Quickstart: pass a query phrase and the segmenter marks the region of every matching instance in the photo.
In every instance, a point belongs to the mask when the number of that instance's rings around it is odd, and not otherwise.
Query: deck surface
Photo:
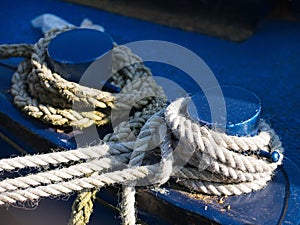
[[[261,23],[255,35],[243,43],[238,43],[158,25],[105,12],[91,8],[58,1],[43,1],[31,0],[29,1],[17,1],[18,8],[15,1],[3,1],[0,13],[0,43],[35,43],[42,34],[32,28],[29,22],[34,17],[44,13],[54,13],[77,25],[86,17],[99,24],[103,25],[117,43],[121,44],[139,40],[161,40],[173,42],[188,48],[197,54],[204,60],[214,73],[220,84],[237,86],[251,91],[257,94],[262,100],[262,117],[266,119],[280,136],[284,146],[286,158],[283,166],[278,172],[273,181],[264,190],[238,197],[231,197],[226,200],[226,204],[231,205],[231,210],[223,210],[223,206],[213,202],[209,203],[189,197],[185,194],[169,188],[169,195],[149,192],[139,195],[140,204],[150,202],[152,213],[168,220],[176,205],[182,218],[177,218],[178,224],[183,224],[189,219],[189,224],[197,223],[198,215],[223,224],[300,224],[300,185],[298,164],[300,166],[300,116],[300,104],[299,100],[300,80],[300,23],[269,20]],[[11,97],[9,93],[10,80],[13,70],[6,67],[0,66],[0,105],[0,131],[31,154],[40,151],[46,151],[56,146],[68,148],[74,148],[75,144],[68,136],[55,133],[54,130],[36,120],[30,119],[18,111],[11,103]],[[10,218],[11,224],[41,224],[39,218],[43,219],[47,210],[48,218],[52,217],[51,212],[58,215],[60,211],[63,218],[49,224],[65,224],[68,219],[71,201],[42,200],[37,210],[30,212],[19,209],[1,209],[0,218]],[[194,85],[188,80],[182,78],[182,72],[172,67],[156,63],[147,63],[154,75],[172,79],[191,93],[196,93],[198,87]],[[7,157],[11,154],[20,154],[13,148],[9,147],[3,143],[1,147],[1,157]],[[114,224],[119,222],[116,213],[111,213],[113,219],[101,224]],[[15,66],[19,59],[0,61],[8,65]],[[100,213],[96,213],[91,224],[99,224]],[[104,209],[97,204],[96,211],[104,213]],[[184,214],[178,209],[183,209],[189,213]],[[143,209],[147,210],[146,205],[140,205]],[[8,225],[1,219],[0,224]]]

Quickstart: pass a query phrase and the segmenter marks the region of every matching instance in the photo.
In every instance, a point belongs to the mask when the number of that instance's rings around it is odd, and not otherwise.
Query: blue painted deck
[[[262,99],[262,117],[266,118],[279,135],[284,145],[286,158],[284,165],[267,188],[261,191],[239,197],[231,197],[226,200],[226,204],[231,204],[231,210],[220,213],[220,204],[208,204],[208,210],[205,210],[203,203],[170,189],[170,195],[158,194],[158,199],[164,199],[173,207],[175,205],[183,207],[182,201],[189,212],[186,217],[192,221],[195,215],[199,214],[222,224],[300,224],[300,189],[299,170],[296,165],[300,166],[300,107],[299,102],[300,80],[300,23],[267,20],[260,24],[255,35],[243,43],[236,43],[207,36],[175,29],[112,14],[91,8],[58,1],[44,1],[31,0],[27,1],[17,1],[18,7],[14,1],[3,1],[0,13],[0,43],[34,43],[41,37],[41,33],[31,27],[29,20],[43,13],[54,13],[77,25],[86,17],[99,24],[103,25],[117,43],[121,44],[133,41],[154,39],[173,42],[188,48],[197,54],[205,61],[215,74],[220,84],[225,85],[232,85],[247,89],[257,94]],[[31,153],[57,145],[73,149],[74,143],[70,142],[67,136],[56,134],[46,126],[38,122],[28,118],[11,105],[9,93],[10,75],[13,71],[0,66],[1,77],[0,112],[8,117],[1,116],[0,130]],[[155,63],[148,63],[155,75],[171,78],[193,94],[197,87],[187,80],[182,78],[182,73],[175,68]],[[30,225],[41,224],[37,221],[33,222],[36,215],[43,215],[43,210],[35,212],[22,211],[11,209],[14,217],[19,218],[22,213],[24,219],[21,224],[25,224],[25,220],[32,221]],[[170,216],[170,210],[163,211],[168,207],[160,200],[156,203],[150,192],[141,197],[141,202],[151,200],[154,206],[160,207],[161,216]],[[66,204],[62,200],[58,203],[54,200],[42,200],[41,207],[49,201],[63,208],[68,212],[70,205],[70,201]],[[16,126],[15,121],[25,127],[29,127],[32,133],[28,134],[28,130],[23,130],[19,133],[10,132]],[[1,153],[1,157],[7,157],[11,150],[13,155],[18,153],[13,149]],[[16,65],[17,59],[2,61],[7,64]],[[102,224],[114,224],[119,222],[115,218]],[[0,142],[1,150],[10,148]],[[177,223],[183,224],[186,218],[182,217]],[[2,218],[6,211],[1,208],[0,217]],[[95,212],[99,214],[99,218],[104,209]],[[39,138],[32,142],[37,134]],[[96,218],[91,224],[97,224]],[[65,222],[69,215],[67,212]],[[31,141],[26,140],[26,135]]]

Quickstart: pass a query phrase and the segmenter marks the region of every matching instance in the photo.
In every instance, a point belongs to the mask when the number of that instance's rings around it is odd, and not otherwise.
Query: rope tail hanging
[[[194,122],[185,112],[188,99],[180,98],[166,106],[166,98],[163,91],[151,77],[151,72],[144,65],[139,57],[135,55],[126,47],[116,46],[113,51],[113,63],[122,68],[112,75],[112,83],[121,88],[121,93],[115,94],[83,86],[66,80],[49,69],[45,61],[47,44],[58,34],[72,27],[61,30],[53,30],[48,33],[34,45],[0,45],[0,58],[20,56],[27,58],[18,65],[17,71],[13,74],[11,92],[14,98],[14,104],[28,115],[49,124],[65,127],[71,126],[81,129],[95,124],[100,126],[109,122],[112,109],[121,112],[134,106],[135,112],[127,122],[122,122],[114,129],[114,133],[107,134],[100,144],[78,149],[38,155],[30,155],[0,160],[0,171],[10,172],[21,168],[36,168],[38,172],[0,181],[0,206],[37,202],[41,198],[69,195],[75,192],[79,194],[73,205],[70,225],[87,224],[91,214],[96,193],[101,187],[119,184],[123,187],[121,214],[123,224],[130,225],[136,224],[135,193],[137,185],[161,185],[170,179],[191,190],[214,195],[238,195],[261,189],[266,185],[283,159],[283,149],[278,136],[264,121],[260,122],[258,135],[251,137],[241,137],[226,135]],[[269,153],[278,152],[281,156],[277,162],[272,162],[258,154],[261,149]],[[76,103],[83,108],[76,110],[71,107]],[[147,96],[142,99],[135,96]],[[86,110],[88,106],[94,110]]]

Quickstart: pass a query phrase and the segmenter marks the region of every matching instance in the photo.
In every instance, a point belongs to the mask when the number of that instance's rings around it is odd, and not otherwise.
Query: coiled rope
[[[46,58],[46,50],[50,41],[61,32],[75,28],[66,28],[63,30],[53,30],[47,34],[34,45],[20,44],[22,45],[0,45],[0,58],[15,57],[25,57],[28,59],[19,64],[17,71],[13,74],[11,92],[14,97],[14,102],[16,106],[29,115],[52,125],[67,126],[71,126],[77,128],[86,128],[93,124],[102,125],[109,123],[109,109],[114,107],[117,110],[122,110],[134,107],[140,108],[146,105],[157,104],[157,101],[153,101],[153,98],[148,98],[138,102],[132,103],[136,98],[136,96],[163,95],[162,89],[151,79],[146,79],[151,76],[150,70],[143,65],[141,59],[135,55],[131,53],[129,49],[123,46],[115,47],[112,52],[115,73],[112,77],[112,83],[117,86],[123,88],[121,94],[114,94],[96,89],[83,86],[76,83],[65,80],[58,74],[54,73],[47,67]],[[93,110],[85,110],[86,107]],[[73,109],[75,105],[77,109]]]
[[[83,86],[67,81],[49,69],[45,61],[47,44],[62,30],[53,30],[34,45],[0,45],[0,59],[15,56],[27,57],[19,66],[13,76],[11,92],[16,106],[29,115],[52,125],[69,126],[84,128],[93,124],[102,125],[109,122],[110,109],[120,111],[134,107],[136,112],[125,122],[120,123],[111,134],[106,135],[100,144],[74,150],[37,155],[30,155],[0,160],[0,171],[8,172],[26,168],[36,168],[38,172],[14,178],[10,178],[0,181],[0,205],[9,205],[22,204],[27,201],[36,202],[41,198],[72,194],[74,192],[80,193],[74,203],[69,225],[87,224],[92,211],[96,191],[105,186],[123,184],[121,211],[123,224],[132,225],[136,224],[135,203],[135,186],[140,185],[162,185],[171,178],[187,188],[207,194],[220,195],[238,195],[261,189],[266,185],[283,159],[283,149],[278,136],[264,121],[260,122],[258,135],[251,137],[242,137],[230,136],[202,126],[190,119],[186,113],[187,98],[179,98],[166,107],[163,91],[151,78],[151,73],[137,56],[124,47],[116,47],[113,52],[113,62],[122,70],[116,70],[111,81],[122,89],[121,93],[114,94]],[[261,149],[270,153],[277,151],[280,155],[279,161],[273,163],[257,154]],[[83,107],[78,110],[71,107],[75,104]],[[138,102],[135,96],[146,96]],[[88,106],[94,110],[85,111]]]

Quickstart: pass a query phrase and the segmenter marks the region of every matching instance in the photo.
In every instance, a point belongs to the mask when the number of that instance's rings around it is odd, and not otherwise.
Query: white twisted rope
[[[99,175],[98,173],[93,173],[90,177],[76,178],[69,181],[47,184],[46,186],[42,185],[37,186],[32,188],[18,189],[11,192],[2,192],[0,195],[0,205],[14,204],[22,202],[31,201],[33,202],[39,200],[40,198],[53,197],[57,197],[61,195],[69,195],[75,191],[77,192],[88,189],[99,189],[104,186],[107,186],[115,184],[124,184],[151,176],[155,176],[155,174],[159,172],[157,166],[140,166],[142,167],[123,169],[125,170],[111,172]]]
[[[194,190],[209,194],[220,195],[236,195],[262,189],[271,178],[277,166],[282,163],[283,151],[280,140],[271,128],[261,121],[259,134],[255,137],[234,137],[213,131],[192,121],[184,113],[186,99],[179,99],[172,103],[164,110],[152,116],[145,124],[140,131],[135,142],[114,143],[110,142],[96,146],[69,151],[51,153],[40,155],[19,157],[0,160],[1,171],[9,171],[29,167],[45,169],[48,165],[58,165],[62,163],[76,163],[72,165],[56,169],[43,171],[22,177],[7,179],[0,181],[0,205],[14,204],[29,201],[36,201],[41,198],[70,194],[79,191],[93,189],[115,184],[123,184],[122,204],[121,204],[123,224],[132,225],[136,223],[135,216],[135,187],[137,183],[148,179],[149,183],[159,185],[164,183],[171,177],[176,178],[180,184]],[[277,151],[281,153],[280,161],[273,163],[259,157],[254,153],[248,156],[242,155],[240,151],[258,151],[259,146],[268,152]],[[161,151],[159,164],[143,165],[147,155],[152,154],[157,148]],[[186,165],[177,168],[178,153],[184,155],[188,152],[192,153],[191,158]],[[211,163],[201,170],[198,169],[207,161]],[[120,124],[125,128],[128,124]],[[243,146],[242,150],[235,147]],[[120,137],[127,137],[130,135],[123,135]],[[116,130],[125,132],[120,128]],[[132,130],[125,129],[128,132]],[[176,153],[176,157],[172,156]]]
[[[230,136],[223,133],[218,133],[196,123],[183,114],[187,101],[184,99],[179,99],[168,107],[166,111],[166,120],[168,125],[177,139],[182,143],[186,150],[193,152],[194,156],[193,164],[197,166],[197,162],[203,162],[202,158],[211,162],[204,170],[196,171],[187,165],[173,175],[178,176],[184,178],[179,183],[193,190],[199,191],[204,193],[218,195],[237,195],[249,192],[263,188],[270,179],[275,169],[282,163],[283,155],[283,149],[280,141],[278,137],[272,129],[265,122],[261,121],[260,126],[260,131],[258,135],[254,137],[242,137]],[[275,163],[270,162],[257,157],[258,150],[262,149],[270,152],[277,151],[280,155],[279,161]],[[247,156],[240,153],[244,151],[251,151],[252,155]]]
[[[12,92],[15,104],[29,115],[54,125],[71,126],[82,128],[95,124],[101,125],[107,122],[107,115],[100,111],[104,108],[117,110],[120,114],[134,106],[138,111],[126,123],[124,122],[115,128],[115,133],[109,134],[104,138],[105,143],[75,150],[51,153],[40,155],[18,157],[0,160],[0,172],[7,172],[27,168],[36,168],[36,173],[0,181],[0,205],[11,205],[23,203],[27,201],[37,201],[41,198],[68,195],[74,192],[80,192],[116,184],[123,184],[123,191],[121,209],[122,220],[124,225],[132,225],[136,224],[135,205],[135,186],[143,184],[162,185],[171,178],[187,188],[208,194],[219,195],[236,195],[262,189],[272,177],[277,166],[281,164],[283,159],[283,150],[279,138],[267,123],[260,121],[258,136],[250,137],[241,137],[231,136],[210,129],[191,120],[186,113],[187,99],[178,99],[162,110],[165,103],[163,90],[150,78],[151,72],[143,66],[139,57],[131,53],[129,49],[121,47],[117,48],[113,52],[114,61],[122,71],[115,71],[112,80],[115,85],[122,88],[121,94],[113,94],[82,86],[65,80],[57,74],[51,72],[45,63],[46,47],[53,37],[63,31],[59,30],[50,32],[35,45],[20,45],[0,46],[0,57],[22,56],[28,59],[20,64],[13,76]],[[257,154],[262,150],[270,153],[277,151],[280,155],[279,161],[273,163]],[[71,108],[74,103],[96,107],[98,111],[78,112]],[[148,96],[159,96],[163,97],[162,101]],[[92,197],[90,192],[87,196],[87,202]],[[136,103],[136,96],[143,98]],[[156,157],[160,163],[154,164]]]
[[[173,159],[172,154],[171,139],[170,134],[167,133],[164,126],[165,122],[162,118],[163,113],[161,111],[149,119],[142,128],[138,136],[133,149],[128,165],[137,167],[141,165],[145,156],[148,151],[158,146],[161,150],[162,160],[163,164],[162,164],[158,174],[159,174],[160,178],[156,177],[155,182],[165,183],[169,178],[172,172],[172,165]],[[135,206],[135,197],[136,189],[135,191],[136,182],[134,182],[129,185],[123,186],[122,199],[121,207],[122,211],[121,215],[122,219],[124,225],[136,224]]]

